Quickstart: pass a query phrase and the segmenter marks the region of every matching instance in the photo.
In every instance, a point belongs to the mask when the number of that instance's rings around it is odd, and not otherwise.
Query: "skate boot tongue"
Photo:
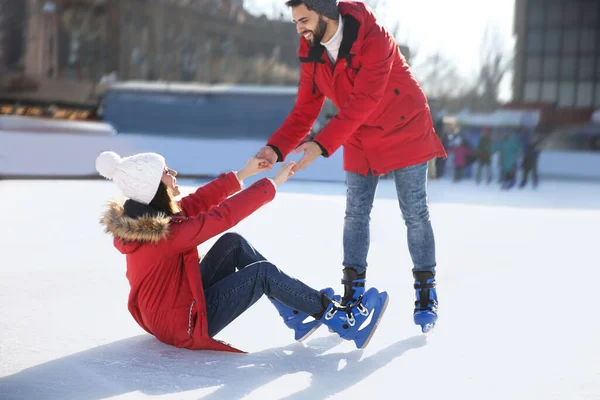
[[[366,273],[358,274],[354,269],[350,268],[345,268],[343,271],[343,277],[341,282],[344,286],[344,295],[341,301],[342,305],[357,303],[364,294],[365,293]]]

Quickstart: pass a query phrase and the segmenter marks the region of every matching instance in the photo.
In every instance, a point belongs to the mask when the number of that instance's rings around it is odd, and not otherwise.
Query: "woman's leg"
[[[238,272],[232,273],[224,278],[213,283],[205,292],[209,336],[214,336],[260,299],[264,294],[277,300],[291,308],[319,319],[325,310],[324,297],[318,291],[311,288],[302,282],[287,275],[271,263],[265,260],[260,260],[239,268]]]
[[[217,282],[252,263],[266,259],[254,248],[253,248],[245,238],[236,233],[226,233],[220,237],[205,256],[201,260],[200,264],[203,286],[205,290]]]

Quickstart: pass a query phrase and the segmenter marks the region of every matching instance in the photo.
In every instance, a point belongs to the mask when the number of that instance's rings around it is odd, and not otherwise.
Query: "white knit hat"
[[[106,178],[113,180],[125,196],[131,199],[146,205],[150,203],[156,194],[166,165],[164,157],[155,153],[142,153],[127,157],[122,158],[117,154],[111,151],[107,151],[100,154],[96,160],[96,168],[99,173]]]

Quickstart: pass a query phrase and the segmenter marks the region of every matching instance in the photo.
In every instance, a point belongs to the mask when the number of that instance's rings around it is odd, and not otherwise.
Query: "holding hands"
[[[263,171],[269,170],[272,168],[270,164],[264,160],[254,157],[252,157],[247,161],[245,165],[241,170],[237,172],[237,178],[241,181],[247,178],[255,175]]]
[[[272,165],[270,166],[275,165],[276,161],[277,163],[278,157],[276,153],[272,147],[268,146],[263,146],[256,155],[255,157],[262,160],[266,161]]]
[[[271,170],[273,165],[277,161],[277,156],[271,148],[275,157],[273,164],[270,163],[270,161],[264,159],[258,158],[260,152],[256,156],[249,159],[241,170],[237,172],[237,176],[240,181],[264,171]],[[276,185],[278,186],[284,183],[294,174],[293,169],[297,163],[293,162],[287,162],[280,167],[273,179]]]

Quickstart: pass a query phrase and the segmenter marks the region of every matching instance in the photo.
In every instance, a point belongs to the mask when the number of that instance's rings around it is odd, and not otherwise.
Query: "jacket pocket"
[[[421,115],[421,113],[428,111],[426,104],[426,100],[419,97],[411,93],[404,93],[401,88],[392,88],[390,91],[391,95],[388,98],[388,102],[381,116],[379,124],[386,132],[403,128]]]

